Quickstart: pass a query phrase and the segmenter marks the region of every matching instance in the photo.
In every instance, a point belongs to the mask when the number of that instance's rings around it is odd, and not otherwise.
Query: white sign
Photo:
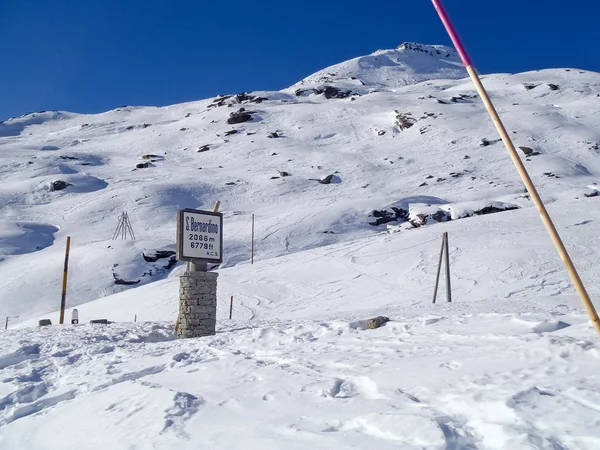
[[[223,217],[221,213],[188,209],[178,211],[177,260],[200,261],[215,263],[222,263],[222,233]]]

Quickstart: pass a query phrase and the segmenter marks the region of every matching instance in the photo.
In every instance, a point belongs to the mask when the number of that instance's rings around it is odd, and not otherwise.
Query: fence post
[[[66,302],[67,277],[68,271],[68,264],[70,248],[70,240],[71,240],[70,236],[67,236],[64,266],[63,275],[62,291],[61,300],[60,315],[59,324],[64,324],[64,317]]]
[[[434,293],[433,300],[433,304],[437,303],[436,302],[437,295],[439,284],[441,270],[443,258],[445,247],[445,240],[443,236],[441,247],[438,265],[437,271],[436,278]]]
[[[452,302],[451,291],[450,269],[449,252],[448,233],[444,231],[444,236],[446,271],[446,292],[447,302]]]

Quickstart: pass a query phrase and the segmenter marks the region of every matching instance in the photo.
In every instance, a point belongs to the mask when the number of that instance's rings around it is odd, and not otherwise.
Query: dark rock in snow
[[[391,320],[387,317],[383,316],[377,316],[379,317],[372,318],[367,320],[365,325],[366,329],[376,329],[382,326]]]
[[[238,133],[238,130],[232,130],[225,132],[225,136],[228,136]]]
[[[136,164],[136,168],[138,169],[147,168],[149,167],[149,163],[147,162],[143,162],[145,163],[140,163]]]
[[[141,280],[131,281],[125,280],[118,278],[116,274],[113,273],[113,276],[115,284],[120,285],[135,285],[139,283],[140,283]]]
[[[386,133],[386,131],[384,130],[379,130],[377,134],[380,136],[385,135]]]
[[[320,180],[319,181],[320,184],[330,184],[333,179],[334,175],[332,174],[331,174]]]
[[[539,155],[539,152],[534,151],[532,148],[523,146],[520,146],[519,148],[527,157],[532,156]]]
[[[480,145],[481,147],[485,147],[491,145],[492,145],[501,141],[501,139],[489,140],[486,138],[482,138],[481,141]]]
[[[389,210],[374,210],[370,213],[370,217],[375,218],[375,221],[370,221],[368,225],[377,226],[391,222],[395,222],[401,220],[405,220],[408,218],[409,212],[401,208],[394,207],[390,207]]]
[[[318,95],[322,94],[326,99],[330,99],[334,98],[341,99],[349,97],[353,93],[350,91],[343,91],[336,87],[330,86],[325,86],[322,88],[317,88],[313,89],[313,92]]]
[[[560,87],[558,85],[549,83],[548,86],[551,89],[549,90],[556,91],[560,89]]]
[[[72,184],[66,182],[61,180],[59,180],[51,182],[50,189],[52,191],[58,191],[66,189],[68,186],[72,186]]]
[[[272,132],[267,135],[268,138],[280,138],[281,136],[276,132]]]
[[[141,254],[146,262],[155,262],[159,259],[169,258],[169,257],[173,256],[177,253],[176,252],[171,250],[155,250],[154,252],[147,255],[144,253]]]
[[[152,154],[142,155],[142,159],[147,160],[159,158],[162,158],[162,156]]]
[[[230,124],[237,124],[245,122],[251,120],[252,118],[251,112],[247,112],[244,108],[240,108],[237,112],[230,113],[230,117],[227,119],[227,123]]]
[[[498,207],[498,206],[491,205],[480,209],[481,210],[475,210],[474,213],[476,215],[484,215],[496,213],[506,211],[520,209],[516,206],[506,205]]]
[[[395,122],[399,129],[401,131],[405,130],[413,126],[416,121],[411,117],[409,117],[411,113],[402,113],[396,110],[396,120]]]
[[[59,156],[60,159],[67,160],[78,160],[78,158],[77,157],[69,156]]]
[[[291,175],[291,174],[287,172],[283,171],[278,171],[279,175],[282,177],[292,176]]]
[[[110,322],[106,319],[94,319],[92,320],[88,323],[93,324],[108,325]]]
[[[537,87],[539,85],[528,83],[524,83],[523,86],[524,86],[526,90],[531,90]]]
[[[38,322],[38,326],[48,326],[52,325],[52,323],[50,319],[40,319]]]
[[[432,214],[418,214],[413,218],[408,221],[416,228],[425,225],[430,221],[429,219],[439,223],[451,221],[452,220],[450,212],[439,209],[439,210]]]
[[[207,144],[205,145],[204,145],[200,147],[199,146],[198,152],[205,152],[209,150],[210,148],[208,144]]]

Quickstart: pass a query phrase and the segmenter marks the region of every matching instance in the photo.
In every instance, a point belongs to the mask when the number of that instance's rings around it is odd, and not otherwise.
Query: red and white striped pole
[[[467,71],[479,94],[525,186],[551,238],[584,305],[598,335],[600,336],[600,320],[593,304],[567,251],[525,167],[516,150],[514,145],[501,120],[467,53],[440,0],[432,0],[435,8],[465,66]]]

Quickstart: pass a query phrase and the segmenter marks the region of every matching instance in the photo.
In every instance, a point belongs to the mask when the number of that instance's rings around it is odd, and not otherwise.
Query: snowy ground
[[[269,99],[256,104],[232,97],[160,108],[124,107],[95,116],[49,111],[0,122],[0,318],[9,317],[9,330],[0,333],[0,449],[75,449],[268,448],[533,449],[600,449],[599,343],[547,235],[452,50],[410,44],[329,67],[280,92],[252,93]],[[518,145],[540,154],[523,156],[594,301],[600,297],[598,258],[600,213],[596,185],[600,171],[598,98],[600,75],[573,69],[557,69],[523,74],[485,76],[485,81]],[[174,248],[176,209],[209,208],[220,199],[225,217],[225,261],[218,269],[218,335],[204,339],[175,340],[171,329],[178,311],[178,276],[185,267],[166,268],[168,261],[147,262],[141,255]],[[83,325],[34,328],[40,317],[57,322],[65,236],[72,236],[67,317],[76,306]],[[442,286],[436,306],[431,301],[442,232],[449,232],[453,303],[447,304]],[[372,226],[372,210],[406,209],[408,220],[426,223],[417,229],[407,222]],[[128,211],[137,240],[111,240],[120,213]],[[240,107],[256,112],[251,121],[228,126],[226,118]],[[364,330],[364,320],[382,313],[392,320],[379,330]],[[327,84],[356,94],[337,99],[314,93]],[[520,209],[481,216],[463,218],[489,205]],[[251,214],[256,216],[256,259],[250,265]],[[398,130],[395,110],[416,121],[411,128]],[[60,179],[73,185],[53,192],[49,184]],[[99,317],[115,322],[105,326],[86,325]],[[437,213],[453,221],[438,223],[431,216]],[[115,278],[140,283],[127,286],[115,284]],[[313,180],[335,175],[327,186]],[[232,294],[234,320],[227,319]],[[149,167],[132,170],[140,162],[150,162]]]
[[[300,321],[236,322],[222,326],[215,337],[174,342],[170,324],[114,324],[107,327],[86,325],[44,329],[32,335],[29,330],[14,330],[3,334],[0,362],[5,392],[0,404],[0,447],[8,449],[74,449],[107,447],[117,449],[230,448],[259,449],[349,448],[458,449],[597,449],[600,445],[600,381],[597,375],[600,353],[593,331],[581,313],[570,313],[565,305],[550,312],[433,314],[410,318],[399,316],[379,330],[364,330],[361,321]],[[520,307],[515,301],[506,310]]]

